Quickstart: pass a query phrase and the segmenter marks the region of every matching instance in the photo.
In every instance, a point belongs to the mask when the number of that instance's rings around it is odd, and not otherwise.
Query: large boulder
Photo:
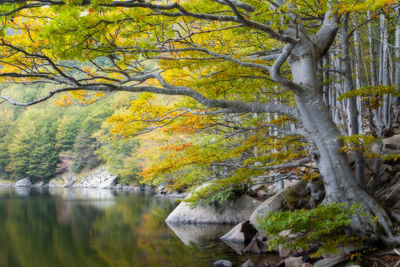
[[[114,187],[117,179],[117,176],[113,176],[109,178],[103,182],[99,184],[100,185],[96,188],[103,189],[108,189]]]
[[[109,179],[115,179],[115,176],[109,172],[107,170],[104,166],[102,166],[93,171],[90,175],[82,179],[80,183],[76,185],[74,185],[74,187],[93,188],[97,188],[104,183],[105,185],[103,186],[109,186],[108,182],[109,182],[113,181]]]
[[[243,195],[233,203],[225,206],[219,206],[199,204],[194,208],[191,208],[190,204],[182,201],[167,218],[165,221],[170,224],[172,223],[195,224],[236,224],[248,220],[253,211],[261,202],[246,195]]]
[[[14,186],[17,187],[31,187],[32,184],[29,178],[23,178],[25,179],[18,180],[15,184]]]
[[[307,181],[298,181],[298,182],[286,188],[279,193],[269,198],[256,208],[250,217],[250,221],[253,225],[257,225],[257,221],[259,217],[266,216],[269,212],[274,211],[281,211],[286,208],[288,196],[292,194],[297,197],[301,198],[307,195],[307,189],[306,191]],[[292,198],[292,196],[289,197]]]

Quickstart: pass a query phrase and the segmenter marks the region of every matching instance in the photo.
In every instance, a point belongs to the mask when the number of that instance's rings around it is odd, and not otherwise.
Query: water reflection
[[[244,263],[246,259],[238,256],[221,242],[209,240],[213,238],[212,231],[217,238],[222,230],[208,231],[211,229],[173,228],[182,241],[169,229],[164,220],[175,204],[166,199],[154,197],[137,193],[118,193],[106,190],[68,190],[59,189],[39,191],[35,190],[29,191],[0,190],[0,266],[21,267],[67,267],[82,266],[88,267],[103,266],[115,267],[134,266],[212,266],[212,262],[218,259],[224,258],[232,260],[238,263]]]

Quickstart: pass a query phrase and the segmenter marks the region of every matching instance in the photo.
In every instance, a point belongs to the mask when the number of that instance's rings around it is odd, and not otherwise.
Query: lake
[[[21,188],[19,189],[0,189],[0,267],[86,267],[171,266],[212,266],[214,261],[221,259],[231,260],[239,266],[248,259],[238,255],[218,238],[232,228],[232,226],[174,226],[170,227],[163,221],[178,203],[167,198],[134,192],[117,192],[109,190],[85,189],[51,189],[35,190]]]

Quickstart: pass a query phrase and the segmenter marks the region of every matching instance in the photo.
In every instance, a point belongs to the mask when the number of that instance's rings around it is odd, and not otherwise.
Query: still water
[[[194,226],[170,227],[163,222],[172,209],[176,206],[175,202],[165,198],[137,193],[124,193],[105,190],[78,190],[54,189],[37,191],[28,189],[0,189],[0,267],[110,267],[155,266],[212,266],[213,262],[219,259],[229,259],[239,266],[247,259],[237,255],[218,238],[233,226],[212,226],[198,227]]]

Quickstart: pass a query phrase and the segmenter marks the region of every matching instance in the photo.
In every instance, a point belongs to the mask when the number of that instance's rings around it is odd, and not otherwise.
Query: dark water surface
[[[84,267],[167,266],[212,266],[213,262],[219,259],[229,259],[239,266],[248,259],[238,256],[218,238],[233,226],[207,227],[173,227],[173,230],[164,223],[164,220],[177,203],[164,198],[136,193],[118,193],[106,190],[68,190],[64,189],[35,191],[28,189],[0,189],[0,267]]]

